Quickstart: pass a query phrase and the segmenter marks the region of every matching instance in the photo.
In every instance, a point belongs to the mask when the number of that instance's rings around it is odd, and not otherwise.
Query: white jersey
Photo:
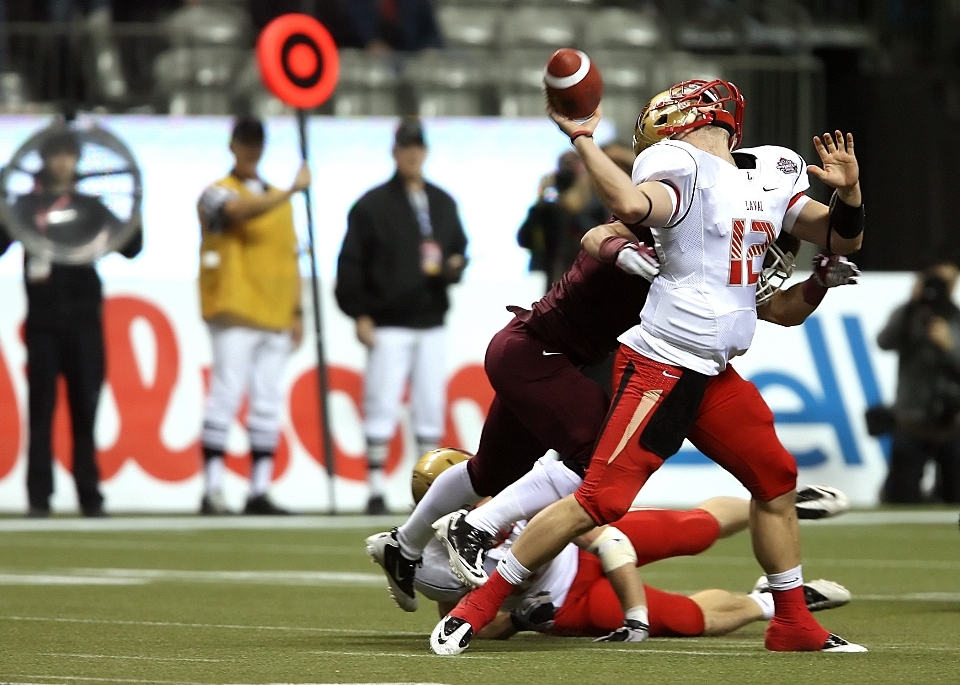
[[[803,193],[809,188],[804,159],[789,149],[769,145],[735,151],[739,167],[681,141],[666,140],[647,149],[636,158],[632,182],[662,181],[671,191],[675,209],[666,227],[651,227],[661,267],[642,309],[640,324],[625,332],[618,340],[647,357],[708,375],[720,374],[731,358],[744,353],[750,347],[756,324],[756,285],[767,249],[783,229],[790,232],[797,216],[808,199]]]
[[[544,565],[523,584],[521,593],[509,597],[504,604],[505,611],[513,609],[522,597],[533,596],[544,591],[549,592],[552,602],[556,608],[562,606],[577,574],[579,565],[578,547],[569,543],[556,558]],[[442,544],[434,538],[430,540],[422,555],[422,566],[416,569],[414,587],[428,598],[435,601],[455,603],[470,590],[452,572],[446,551]],[[526,524],[525,520],[514,525],[508,540],[488,552],[484,561],[484,567],[489,576],[508,551]]]

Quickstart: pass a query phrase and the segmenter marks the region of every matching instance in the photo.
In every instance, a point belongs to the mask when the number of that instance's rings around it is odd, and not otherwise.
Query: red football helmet
[[[729,146],[732,151],[742,140],[742,124],[745,102],[737,87],[733,83],[718,79],[710,81],[695,79],[682,82],[655,96],[642,111],[636,123],[634,138],[634,147],[637,154],[647,147],[682,132],[710,124],[718,124],[730,130]],[[733,112],[727,109],[727,103],[733,103]]]

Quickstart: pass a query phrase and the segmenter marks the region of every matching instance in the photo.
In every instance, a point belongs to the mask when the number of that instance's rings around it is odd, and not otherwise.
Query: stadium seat
[[[543,116],[545,103],[543,93],[543,76],[545,65],[551,53],[551,48],[539,48],[537,49],[516,49],[505,53],[496,68],[496,84],[499,100],[499,113],[504,116]]]
[[[585,50],[601,48],[654,48],[662,43],[662,34],[657,15],[653,12],[635,12],[617,8],[609,8],[591,14],[584,27],[583,45]]]
[[[248,43],[251,30],[247,13],[240,6],[197,4],[185,7],[174,12],[165,22],[165,27],[171,42],[175,45],[244,45]]]
[[[337,88],[333,97],[334,114],[346,116],[373,115],[387,116],[396,114],[398,110],[396,95],[398,83],[397,65],[390,57],[370,55],[361,50],[347,49],[340,51],[340,74]]]
[[[234,47],[206,47],[179,47],[168,50],[158,56],[154,64],[154,75],[157,86],[162,92],[170,93],[181,88],[224,88],[228,86],[248,52]]]
[[[437,53],[424,53],[407,61],[404,70],[404,79],[416,101],[416,111],[422,116],[476,116],[486,113],[484,87],[487,82],[488,70],[486,66],[468,59],[458,59],[454,56]]]
[[[541,46],[557,48],[576,45],[579,35],[580,13],[566,9],[531,7],[522,7],[504,13],[501,35],[501,45],[506,48],[515,47],[532,47]]]
[[[453,47],[488,48],[495,45],[499,26],[499,12],[495,9],[488,8],[459,6],[454,5],[440,8],[437,13],[442,35],[446,44]]]

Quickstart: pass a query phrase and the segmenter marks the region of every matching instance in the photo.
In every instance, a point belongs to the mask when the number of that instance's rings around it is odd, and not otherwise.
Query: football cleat
[[[398,528],[394,528],[389,532],[383,532],[366,538],[366,551],[372,562],[381,566],[387,578],[390,595],[401,609],[407,612],[413,612],[417,610],[418,603],[414,587],[415,569],[422,564],[421,560],[412,561],[405,558],[400,551],[396,536]]]
[[[200,514],[205,515],[229,515],[233,513],[228,506],[221,491],[214,491],[204,495],[201,501]]]
[[[493,547],[495,539],[493,535],[472,526],[465,521],[467,510],[461,509],[437,520],[433,525],[437,539],[442,542],[447,551],[451,568],[456,576],[464,583],[474,588],[482,586],[489,578],[483,567],[484,553]]]
[[[624,625],[607,635],[594,640],[594,642],[642,642],[649,638],[649,626],[639,621],[631,619],[625,619]]]
[[[823,579],[817,579],[805,583],[803,587],[805,599],[808,610],[812,612],[835,608],[848,604],[852,597],[851,593],[843,586],[835,582]],[[769,593],[771,590],[766,576],[761,576],[756,583],[752,592],[761,593]]]
[[[262,494],[257,496],[249,498],[246,503],[243,513],[247,515],[268,515],[272,516],[279,515],[284,516],[292,514],[291,512],[276,505],[268,498],[266,494]]]
[[[434,629],[430,638],[431,649],[435,654],[443,656],[459,655],[466,650],[473,635],[472,626],[462,618],[448,615],[441,620]]]
[[[867,648],[861,645],[850,642],[830,632],[821,651],[827,653],[861,653],[868,652]]]
[[[818,519],[836,516],[846,511],[850,508],[849,498],[840,490],[832,487],[808,485],[798,488],[796,499],[796,512],[799,519]]]

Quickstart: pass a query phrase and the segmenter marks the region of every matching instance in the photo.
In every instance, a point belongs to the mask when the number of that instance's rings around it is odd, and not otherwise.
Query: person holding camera
[[[939,467],[938,490],[943,502],[960,502],[960,310],[951,299],[960,270],[951,262],[937,262],[920,274],[911,300],[895,310],[877,339],[880,349],[897,351],[899,355],[898,386],[893,412],[894,424],[892,457],[884,492],[884,501],[892,503],[915,503],[921,501],[920,482],[927,462],[934,459]]]

